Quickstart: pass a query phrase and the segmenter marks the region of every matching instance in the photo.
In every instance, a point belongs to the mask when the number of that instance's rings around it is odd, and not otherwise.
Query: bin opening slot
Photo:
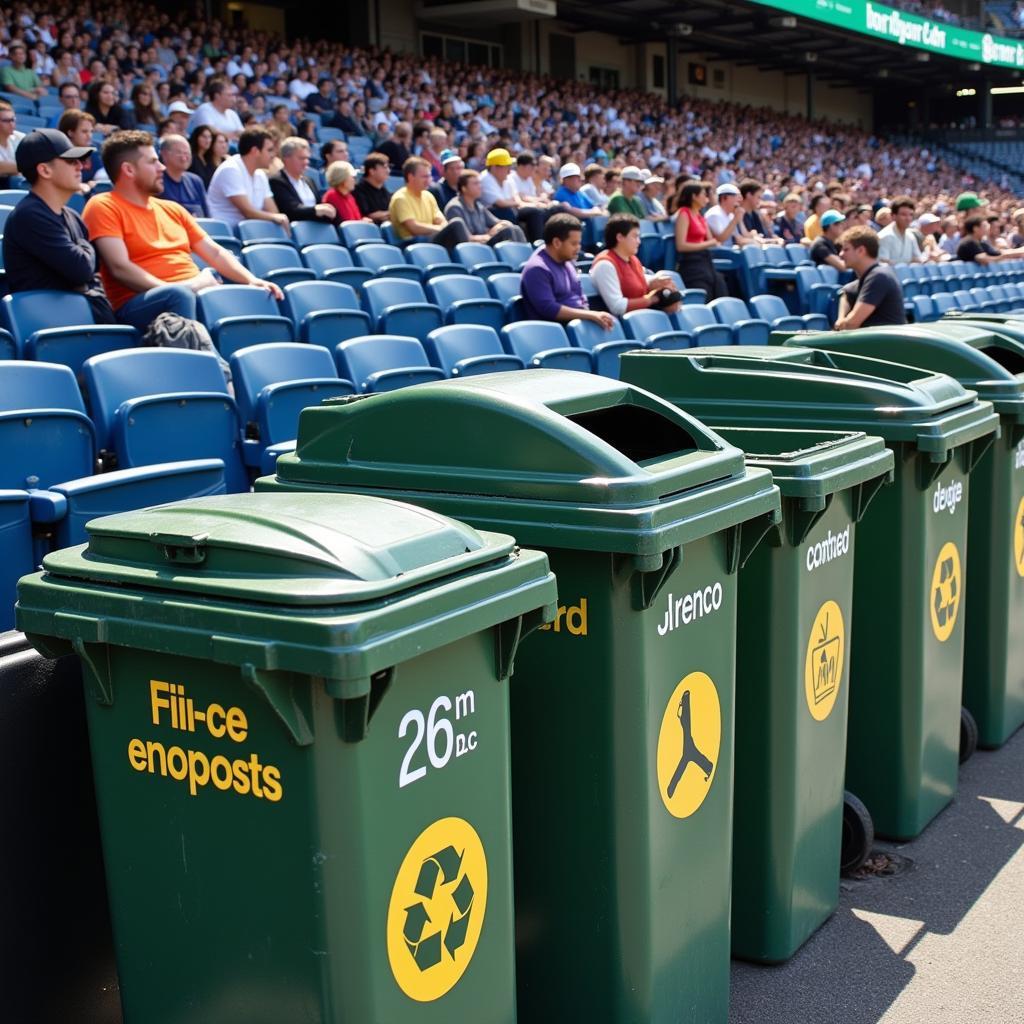
[[[639,465],[649,461],[699,450],[696,439],[683,427],[653,410],[629,404],[624,404],[567,416],[566,418],[598,437]]]
[[[1003,368],[1014,375],[1024,374],[1024,355],[1012,350],[996,346],[985,346],[978,349],[983,353],[996,362]]]

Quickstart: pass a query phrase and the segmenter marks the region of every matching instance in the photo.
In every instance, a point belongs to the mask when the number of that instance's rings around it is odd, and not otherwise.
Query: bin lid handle
[[[207,533],[192,535],[154,532],[149,535],[150,542],[160,549],[165,559],[172,564],[199,565],[206,560],[206,544],[208,537]]]

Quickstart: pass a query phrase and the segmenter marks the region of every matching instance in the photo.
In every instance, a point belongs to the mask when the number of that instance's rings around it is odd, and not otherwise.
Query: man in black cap
[[[72,291],[86,295],[96,323],[115,323],[114,315],[97,272],[97,257],[82,218],[66,204],[80,190],[83,164],[94,151],[92,147],[74,147],[65,134],[55,129],[45,128],[32,131],[21,140],[16,153],[17,170],[30,184],[30,194],[20,201],[6,222],[3,238],[3,252],[7,283],[11,293],[39,289]]]

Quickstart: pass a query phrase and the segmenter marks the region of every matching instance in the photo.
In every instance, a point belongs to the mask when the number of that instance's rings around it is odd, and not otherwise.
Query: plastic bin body
[[[715,428],[727,440],[747,452],[747,464],[770,469],[782,495],[782,522],[773,528],[739,574],[732,938],[733,956],[773,964],[787,960],[833,912],[838,904],[849,683],[849,654],[852,635],[855,543],[857,525],[879,488],[892,476],[893,458],[880,439],[854,433]]]
[[[1000,418],[1001,434],[972,471],[968,537],[963,702],[977,722],[979,745],[993,749],[1006,741],[1024,722],[1024,590],[1024,356],[1024,323],[985,322],[962,317],[898,329],[875,328],[831,336],[798,335],[794,343],[878,356],[946,373],[992,402]]]
[[[725,1024],[728,1014],[736,572],[778,515],[778,494],[765,470],[745,470],[741,453],[665,403],[615,381],[570,372],[540,370],[432,384],[356,402],[329,403],[303,413],[297,452],[278,463],[278,476],[257,481],[257,489],[342,489],[404,497],[479,525],[504,523],[522,542],[543,546],[559,581],[559,607],[554,621],[525,640],[517,656],[512,708],[513,823],[516,885],[518,1003],[521,1020],[593,1019],[616,1024],[672,1024],[685,1019]],[[416,424],[430,423],[444,443],[417,438]]]
[[[97,530],[134,532],[139,542],[126,557],[109,545],[96,561],[73,549],[47,557],[43,573],[21,581],[19,616],[37,647],[78,650],[83,663],[94,771],[125,1019],[163,1024],[274,1024],[297,1020],[329,1024],[470,1019],[515,1024],[509,769],[507,662],[519,633],[536,625],[555,588],[542,555],[512,551],[512,540],[444,526],[441,517],[392,503],[360,498],[339,517],[340,499],[251,494],[112,517],[90,523],[91,549],[98,548]],[[150,529],[171,549],[184,585],[140,586],[155,570],[124,571]],[[272,547],[289,548],[311,526],[302,577],[284,597]],[[424,570],[424,535],[445,532],[451,574]],[[335,522],[345,514],[379,522],[353,541]],[[261,517],[263,551],[248,550],[253,521]],[[388,575],[391,556],[409,576],[409,590]],[[225,542],[222,521],[234,515],[236,532]],[[378,544],[390,534],[395,549],[380,557]],[[186,546],[190,528],[199,539],[199,556]],[[255,586],[237,585],[236,574],[255,576]]]
[[[626,353],[623,358],[623,379],[654,391],[710,422],[739,426],[863,430],[883,437],[895,458],[894,484],[877,495],[859,527],[856,548],[846,786],[868,805],[878,834],[896,839],[912,839],[954,798],[957,780],[964,630],[963,589],[965,578],[969,473],[992,441],[998,422],[991,406],[943,375],[880,360],[798,348],[750,347],[738,354],[727,349],[706,350],[700,356]]]

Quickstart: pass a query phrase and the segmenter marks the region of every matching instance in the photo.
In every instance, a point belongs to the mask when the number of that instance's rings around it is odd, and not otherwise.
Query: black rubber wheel
[[[960,713],[960,740],[959,763],[963,765],[977,750],[979,736],[977,723],[968,709],[962,706]]]
[[[842,844],[841,851],[841,873],[845,875],[853,873],[865,862],[871,851],[874,840],[874,829],[871,816],[866,807],[856,796],[848,791],[844,791]]]

